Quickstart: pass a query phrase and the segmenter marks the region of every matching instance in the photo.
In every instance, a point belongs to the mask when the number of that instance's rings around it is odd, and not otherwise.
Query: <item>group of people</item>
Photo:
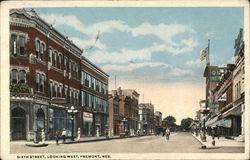
[[[55,136],[56,140],[56,144],[59,145],[59,143],[60,135],[61,135],[62,139],[63,139],[63,143],[65,143],[67,134],[67,132],[64,127],[61,132],[61,134],[60,133],[60,131],[56,131],[56,138]],[[80,128],[78,128],[77,133],[77,141],[80,141],[81,132]]]

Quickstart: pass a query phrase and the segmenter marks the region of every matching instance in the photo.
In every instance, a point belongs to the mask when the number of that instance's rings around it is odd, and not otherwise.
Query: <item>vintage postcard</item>
[[[0,158],[4,160],[13,159],[27,160],[44,159],[70,159],[74,160],[95,159],[249,159],[249,3],[243,0],[239,1],[230,1],[124,1],[1,1],[1,154]]]

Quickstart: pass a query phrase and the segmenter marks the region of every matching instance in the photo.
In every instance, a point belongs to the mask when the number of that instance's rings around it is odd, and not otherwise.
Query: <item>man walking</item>
[[[63,142],[64,144],[66,137],[66,131],[64,127],[62,133]]]
[[[166,138],[168,141],[170,136],[170,132],[169,128],[166,128],[165,132],[166,136]]]

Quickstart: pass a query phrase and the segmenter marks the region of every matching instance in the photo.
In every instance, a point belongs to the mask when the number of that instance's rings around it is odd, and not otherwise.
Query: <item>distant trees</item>
[[[170,115],[166,117],[162,120],[168,121],[167,122],[167,123],[171,130],[174,131],[177,125],[175,124],[176,120],[176,118]]]
[[[181,128],[185,130],[186,131],[190,131],[190,126],[193,121],[193,119],[188,117],[189,118],[182,119],[181,122]]]

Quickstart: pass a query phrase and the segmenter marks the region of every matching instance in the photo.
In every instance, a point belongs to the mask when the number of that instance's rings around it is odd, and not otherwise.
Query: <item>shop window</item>
[[[45,121],[45,115],[43,110],[42,109],[38,109],[37,114],[37,130],[40,131],[43,129],[44,129]]]
[[[15,69],[14,68],[11,72],[11,83],[16,84],[17,82],[17,70]]]

